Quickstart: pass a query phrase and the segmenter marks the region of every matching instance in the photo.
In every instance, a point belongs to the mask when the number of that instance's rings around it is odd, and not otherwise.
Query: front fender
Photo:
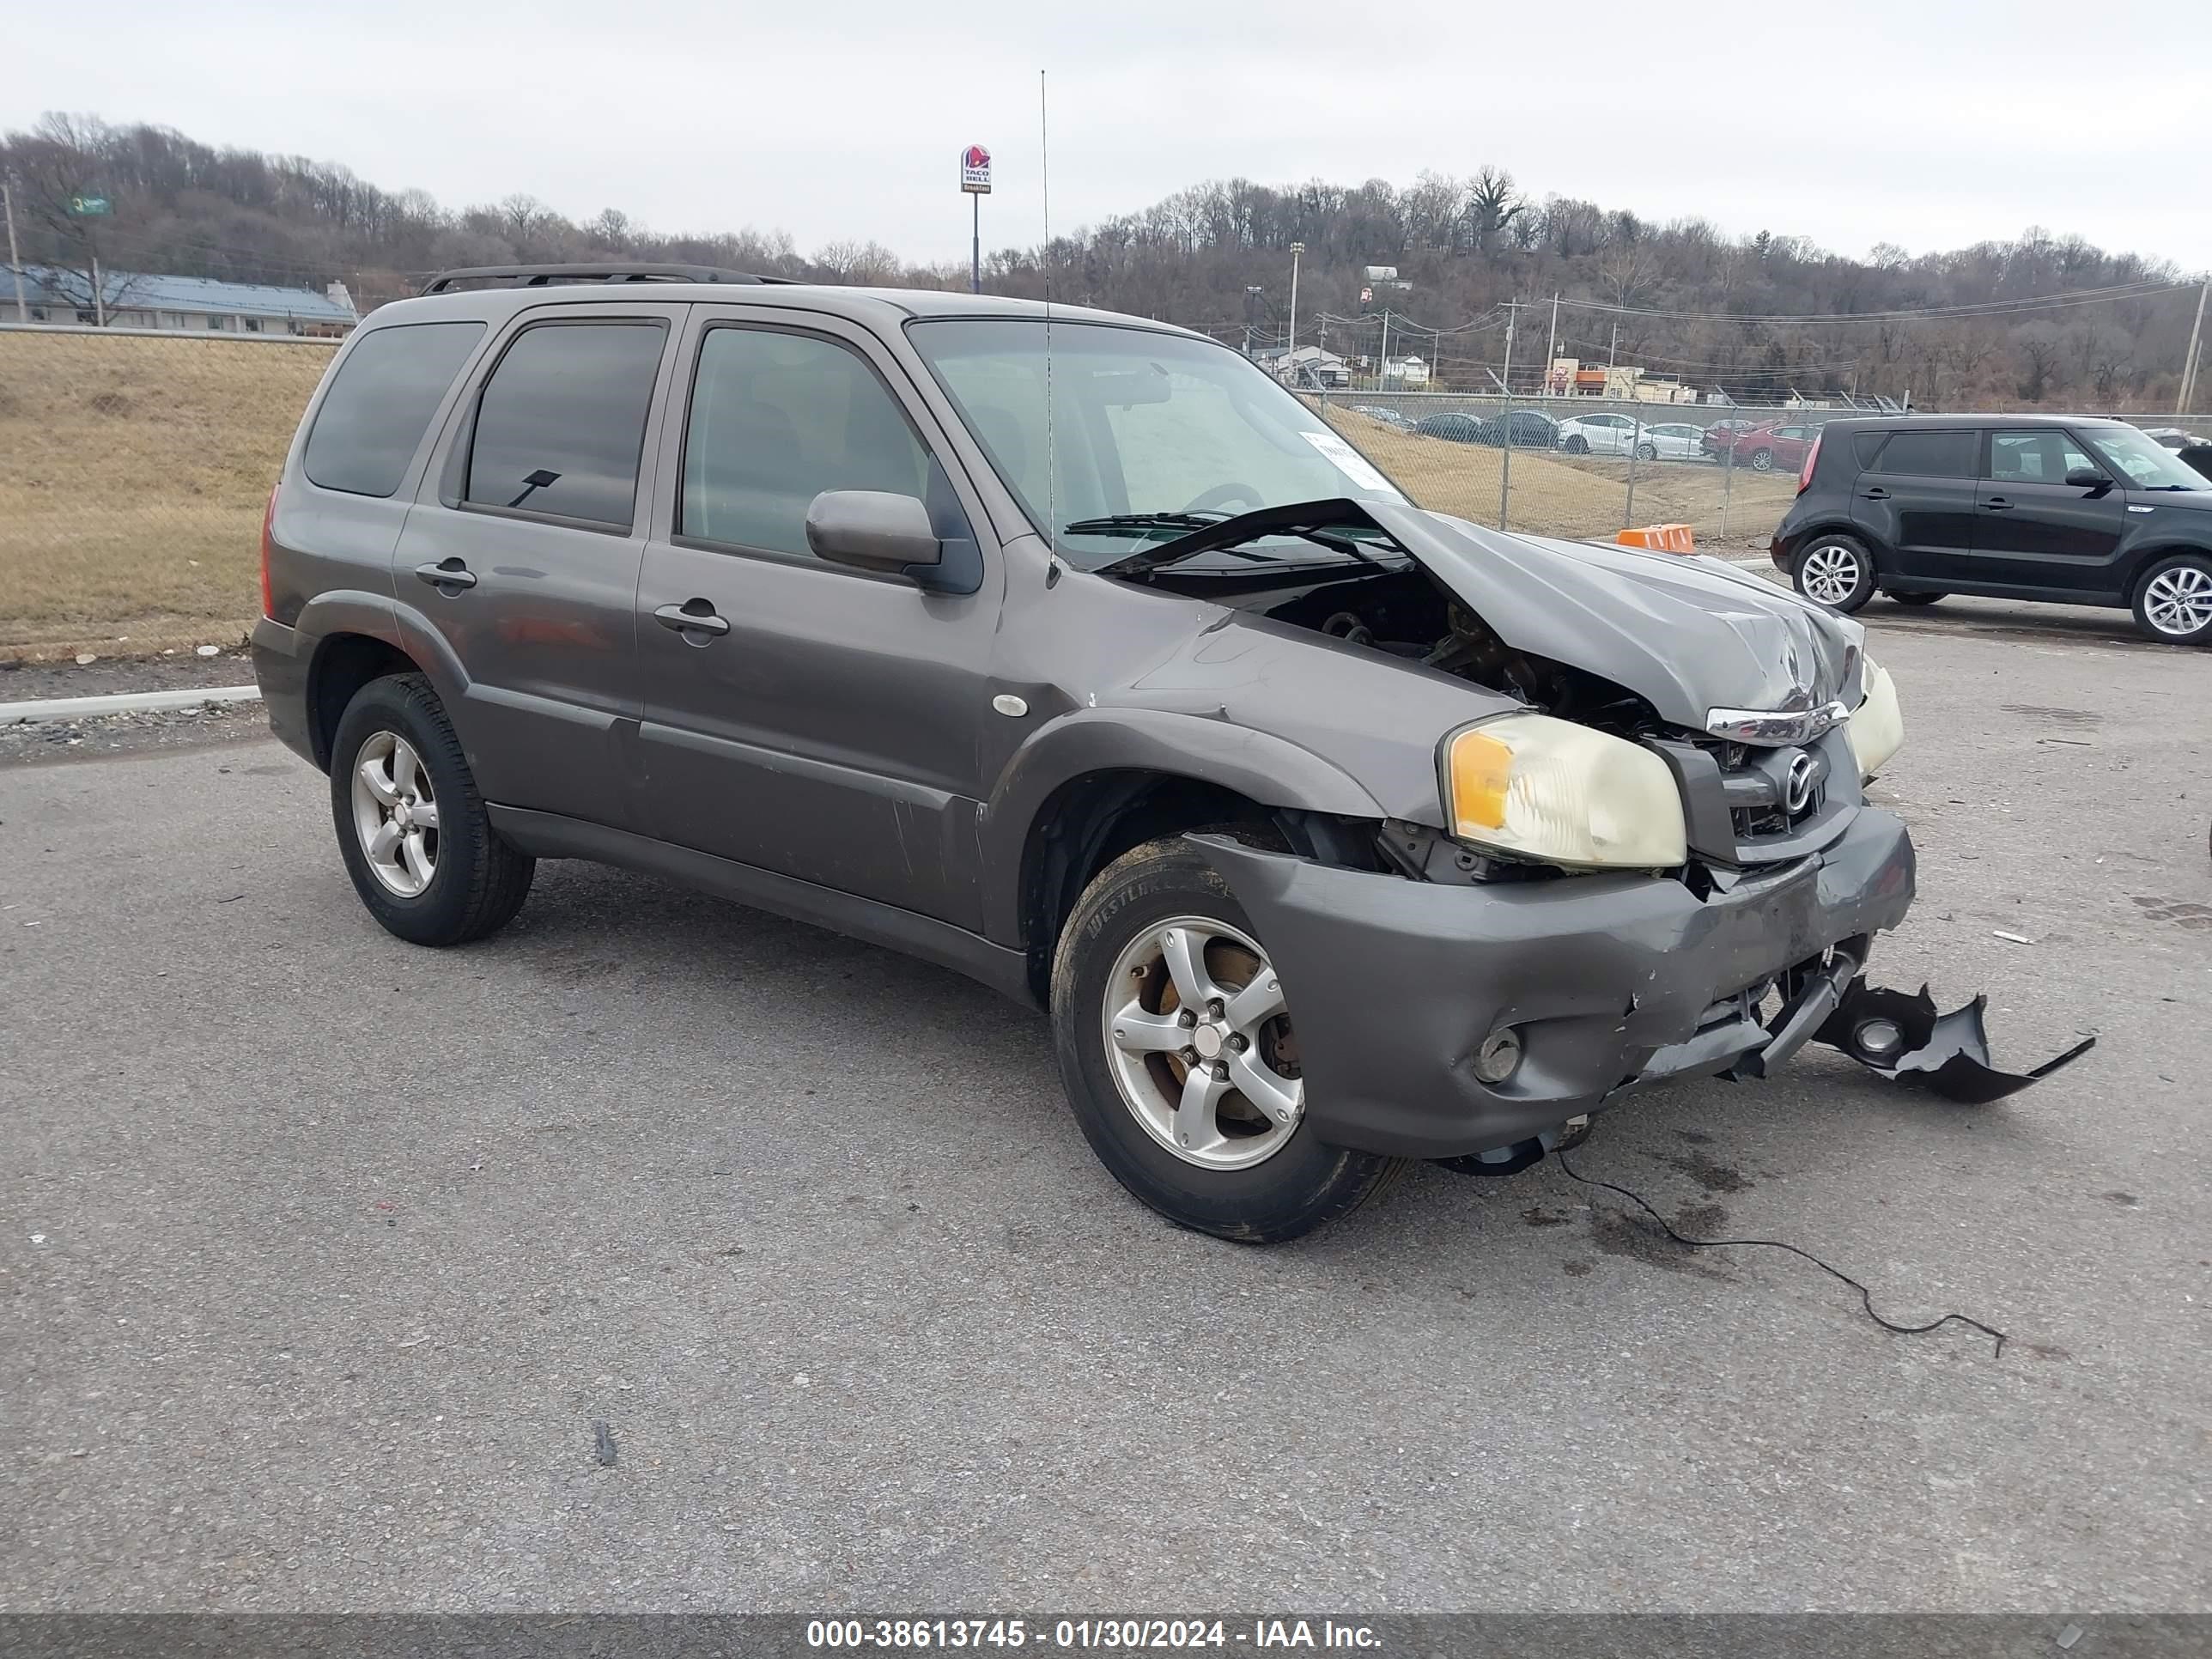
[[[1073,779],[1100,772],[1142,771],[1194,779],[1236,791],[1268,806],[1376,819],[1388,816],[1370,793],[1341,768],[1286,739],[1228,721],[1170,711],[1121,708],[1078,709],[1043,725],[1024,741],[1004,769],[978,819],[979,860],[983,877],[983,913],[987,936],[1008,944],[1020,939],[1023,858],[1031,828],[1054,792]]]

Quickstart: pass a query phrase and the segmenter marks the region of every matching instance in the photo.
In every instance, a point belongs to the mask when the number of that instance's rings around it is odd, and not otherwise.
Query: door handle
[[[1875,486],[1861,492],[1863,499],[1878,501],[1889,499],[1889,492],[1882,487]]]
[[[658,607],[653,614],[662,625],[681,634],[696,633],[716,637],[727,635],[731,629],[730,623],[714,612],[709,602],[695,598],[684,605],[666,605]]]
[[[460,558],[454,556],[435,563],[425,563],[416,567],[416,575],[424,582],[444,588],[460,590],[471,588],[477,584],[477,577],[467,568]]]
[[[1984,500],[1982,504],[1985,509],[1995,511],[2010,510],[2014,504],[2002,497],[1994,497]]]

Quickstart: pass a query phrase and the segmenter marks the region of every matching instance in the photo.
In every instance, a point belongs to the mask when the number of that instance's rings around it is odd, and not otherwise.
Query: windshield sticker
[[[1384,494],[1395,500],[1405,499],[1387,479],[1347,442],[1332,432],[1304,431],[1300,435],[1361,489]]]

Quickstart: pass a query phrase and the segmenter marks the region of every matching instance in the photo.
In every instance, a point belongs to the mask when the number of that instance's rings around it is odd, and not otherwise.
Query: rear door
[[[636,603],[645,705],[640,752],[657,836],[702,851],[975,929],[981,915],[973,873],[982,723],[994,719],[989,675],[1001,590],[995,547],[975,545],[981,505],[945,467],[950,447],[896,360],[863,327],[830,315],[766,307],[697,307],[667,407],[673,476],[661,487]],[[884,489],[923,499],[941,538],[964,544],[981,575],[975,592],[924,592],[906,580],[823,563],[808,548],[804,519],[817,494],[831,489]]]
[[[2080,440],[2060,428],[2039,428],[1991,432],[1979,491],[1972,558],[1980,580],[1990,584],[2058,589],[2103,596],[2118,593],[2118,550],[2127,527],[2126,492]],[[2068,483],[2094,474],[2095,483]]]
[[[398,589],[459,658],[469,682],[454,719],[486,799],[503,804],[631,828],[626,763],[641,706],[636,680],[635,603],[644,544],[644,465],[658,420],[657,382],[673,354],[683,305],[552,304],[520,313],[494,345],[454,416],[394,555]]]
[[[1972,429],[1908,429],[1891,433],[1855,480],[1852,517],[1869,538],[1882,573],[1935,584],[1966,577],[1970,574],[1976,511],[1980,434]]]

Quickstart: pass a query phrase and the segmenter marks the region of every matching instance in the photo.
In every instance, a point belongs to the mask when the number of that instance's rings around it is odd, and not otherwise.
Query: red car
[[[1822,429],[1820,425],[1765,425],[1707,435],[1717,459],[1722,459],[1733,451],[1735,464],[1764,471],[1779,468],[1794,471],[1800,468]]]

